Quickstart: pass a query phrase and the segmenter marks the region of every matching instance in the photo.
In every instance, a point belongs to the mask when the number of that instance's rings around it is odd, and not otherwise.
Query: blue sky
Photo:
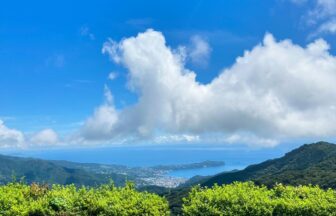
[[[8,1],[0,4],[0,118],[3,122],[4,134],[9,131],[22,133],[29,145],[33,145],[33,136],[43,135],[57,135],[57,142],[63,138],[65,142],[84,127],[88,118],[94,118],[94,110],[109,102],[104,96],[104,91],[113,94],[113,107],[118,113],[138,103],[142,90],[129,90],[129,64],[110,61],[113,55],[109,52],[102,53],[103,44],[110,39],[117,43],[152,28],[165,38],[166,45],[175,50],[180,46],[184,47],[188,56],[184,62],[184,67],[197,73],[196,81],[202,85],[211,83],[224,69],[234,65],[237,57],[243,55],[245,50],[250,50],[262,43],[266,33],[271,33],[277,42],[289,38],[295,46],[305,47],[320,37],[331,46],[327,53],[332,56],[335,52],[335,4],[333,0],[272,0],[184,1],[65,1],[61,0],[53,3],[45,1]],[[152,132],[138,139],[136,132],[103,135],[99,142],[113,143],[115,135],[120,140],[137,137],[135,143],[152,141],[153,134],[174,136],[180,143],[195,136],[210,143],[214,136],[219,141],[223,135],[235,140],[236,134],[248,134],[248,138],[238,139],[241,144],[249,139],[259,139],[274,140],[273,135],[266,136],[258,131],[250,130],[243,125],[233,129],[221,126],[212,131],[213,125],[201,133],[199,128],[176,131],[170,129],[170,125],[161,126],[161,120],[149,128]],[[307,131],[293,135],[281,130],[285,135],[276,137],[277,143],[283,140],[334,138],[334,132],[326,129],[326,133],[314,133]],[[328,128],[322,118],[320,127],[315,130]],[[108,76],[112,72],[116,75],[115,79],[109,81]],[[169,143],[170,139],[162,138],[165,142]],[[334,104],[326,104],[330,108]],[[229,140],[224,138],[223,144]],[[193,54],[198,55],[194,60]]]

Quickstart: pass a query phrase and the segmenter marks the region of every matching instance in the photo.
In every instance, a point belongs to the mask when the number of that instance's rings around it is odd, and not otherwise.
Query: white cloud
[[[111,59],[112,60],[117,63],[119,63],[121,59],[120,58],[118,54],[119,46],[120,45],[111,39],[110,39],[103,44],[102,52],[103,54],[108,53]]]
[[[118,122],[118,114],[116,110],[113,105],[113,96],[111,92],[107,86],[105,86],[104,90],[104,94],[106,99],[105,103],[96,109],[93,116],[87,119],[85,123],[83,128],[81,129],[81,133],[83,134],[85,139],[90,140],[100,140],[109,139],[111,136],[111,132],[114,131],[116,123]]]
[[[114,80],[118,77],[118,73],[114,72],[110,72],[112,73],[109,73],[108,78],[110,80]]]
[[[246,144],[253,147],[273,147],[279,144],[279,143],[277,140],[269,138],[261,138],[254,135],[237,134],[233,134],[233,135],[226,137],[225,137],[223,141],[230,144]]]
[[[106,101],[106,102],[108,105],[112,105],[113,103],[113,96],[110,90],[106,84],[104,87],[104,94]]]
[[[30,145],[45,145],[43,146],[50,145],[54,145],[58,143],[59,141],[58,135],[54,130],[50,129],[45,129],[41,131],[40,131],[32,136],[30,141],[31,141],[32,144]]]
[[[3,148],[23,148],[41,146],[48,146],[58,144],[59,142],[58,136],[56,132],[51,129],[45,129],[36,133],[31,136],[27,136],[22,132],[18,130],[9,128],[5,125],[3,121],[0,120],[0,147]]]
[[[82,132],[86,139],[92,139],[94,140],[107,139],[111,137],[112,130],[113,131],[118,120],[118,116],[114,107],[107,105],[102,105],[96,109],[93,116],[88,119],[85,123],[84,128],[82,128]]]
[[[317,32],[318,33],[326,33],[335,34],[336,32],[336,19],[332,19],[334,20],[331,20],[327,22],[322,24],[319,28]]]
[[[315,23],[321,20],[325,22],[326,21],[330,20],[332,17],[333,19],[336,14],[336,1],[334,0],[313,0],[314,4],[315,2],[315,6],[313,9],[308,12],[308,21],[312,23]]]
[[[302,17],[309,26],[315,26],[316,28],[314,32],[309,36],[311,37],[315,37],[319,35],[320,34],[332,34],[336,33],[336,1],[334,0],[291,0],[293,3],[297,4],[302,5],[305,3],[314,6]]]
[[[124,39],[118,43],[112,40],[104,44],[103,51],[110,55],[111,59],[125,66],[129,72],[128,87],[138,95],[138,102],[134,105],[117,111],[113,104],[105,103],[96,110],[93,116],[88,119],[82,130],[82,136],[92,139],[116,139],[122,137],[135,137],[146,138],[155,137],[157,133],[169,135],[184,135],[197,136],[201,138],[209,133],[218,133],[226,137],[233,134],[241,137],[241,134],[247,134],[254,139],[253,143],[274,146],[279,139],[288,138],[315,137],[321,138],[336,135],[336,128],[333,124],[336,120],[336,90],[333,86],[336,82],[336,58],[328,52],[329,45],[323,40],[317,40],[303,48],[294,44],[289,40],[277,42],[271,34],[267,34],[263,42],[237,59],[233,66],[224,70],[208,84],[204,85],[197,82],[195,73],[185,68],[179,52],[175,52],[167,46],[163,35],[159,32],[148,30],[133,37]],[[237,142],[242,140],[249,142],[247,138],[233,140]],[[257,138],[263,143],[258,143]]]
[[[182,143],[189,142],[196,142],[200,141],[200,137],[198,135],[194,135],[183,134],[179,135],[163,135],[154,137],[153,140],[156,143],[179,143],[184,142]]]
[[[22,132],[14,129],[11,129],[5,126],[4,122],[1,119],[0,122],[0,147],[21,147],[21,145],[23,145],[25,140],[24,135]]]
[[[191,38],[191,43],[187,50],[188,50],[188,54],[187,54],[190,58],[192,63],[199,65],[206,65],[209,59],[211,51],[211,49],[207,41],[205,40],[201,37],[197,35],[196,35]]]

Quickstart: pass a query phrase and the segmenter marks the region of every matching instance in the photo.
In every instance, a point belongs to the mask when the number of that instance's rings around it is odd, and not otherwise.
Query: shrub
[[[251,182],[239,183],[237,182],[232,184],[220,186],[215,185],[212,189],[196,187],[194,187],[187,198],[184,198],[183,211],[184,215],[191,215],[195,216],[200,215],[222,215],[249,216],[247,215],[262,216],[273,215],[277,216],[284,215],[307,216],[319,215],[323,216],[336,215],[336,192],[330,189],[326,191],[316,186],[301,186],[297,187],[289,186],[277,185],[273,188],[269,189],[264,186],[257,186]]]
[[[11,216],[15,215],[20,216],[93,216],[111,216],[116,215],[120,216],[135,215],[169,215],[168,203],[165,199],[153,194],[145,192],[137,192],[132,184],[127,184],[127,186],[122,188],[116,187],[112,185],[103,185],[97,188],[87,188],[85,187],[77,188],[73,185],[66,186],[56,185],[51,186],[50,188],[44,185],[33,184],[30,186],[19,183],[11,183],[0,187],[0,216]]]

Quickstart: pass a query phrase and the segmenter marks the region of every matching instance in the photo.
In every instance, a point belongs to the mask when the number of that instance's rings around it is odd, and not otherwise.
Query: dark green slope
[[[16,157],[0,155],[0,184],[9,183],[7,182],[13,181],[14,176],[18,181],[23,177],[25,182],[30,183],[34,182],[52,184],[56,183],[59,184],[68,184],[85,185],[92,186],[104,183],[108,183],[112,179],[118,185],[122,185],[125,181],[125,176],[116,174],[106,174],[92,173],[87,171],[83,169],[79,169],[63,166],[56,164],[51,161],[37,159]]]
[[[188,195],[192,186],[199,184],[202,186],[206,186],[210,187],[216,184],[227,184],[236,181],[246,181],[250,180],[255,182],[258,184],[264,184],[271,187],[275,182],[293,185],[300,185],[317,184],[324,188],[332,188],[336,189],[336,145],[334,144],[323,142],[319,142],[317,143],[304,145],[286,154],[280,158],[266,161],[256,165],[252,165],[243,170],[221,173],[214,176],[200,178],[196,177],[180,187],[174,189],[168,190],[164,188],[152,188],[148,187],[143,189],[166,197],[169,201],[170,207],[173,215],[181,215],[182,199]]]
[[[282,157],[277,159],[269,160],[259,164],[249,166],[245,169],[240,171],[228,173],[223,173],[216,175],[202,183],[203,186],[211,186],[215,184],[224,184],[231,183],[234,181],[244,181],[251,180],[259,184],[263,184],[269,186],[279,183],[294,185],[302,185],[309,184],[318,185],[324,188],[336,188],[336,145],[334,144],[322,142],[311,144],[306,144],[286,154]]]

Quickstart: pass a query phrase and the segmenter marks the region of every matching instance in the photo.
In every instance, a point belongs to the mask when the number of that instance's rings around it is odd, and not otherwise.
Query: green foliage
[[[227,173],[222,173],[214,176],[200,183],[204,186],[210,187],[217,183],[218,184],[229,184],[236,181],[252,181],[260,185],[265,185],[271,187],[277,183],[282,183],[288,185],[292,185],[296,186],[301,185],[306,185],[310,184],[317,185],[325,189],[332,188],[336,189],[336,145],[334,144],[323,142],[319,142],[317,143],[304,145],[286,154],[280,158],[266,161],[256,165],[252,165],[243,170]]]
[[[197,186],[192,189],[187,198],[184,198],[183,211],[184,215],[190,216],[205,215],[222,215],[246,216],[250,215],[259,216],[265,216],[269,215],[280,216],[286,215],[305,216],[327,216],[336,215],[336,192],[330,189],[325,191],[317,186],[285,186],[281,184],[277,184],[274,188],[270,189],[264,186],[258,186],[251,182],[242,183],[236,182],[235,183],[221,186],[215,185],[212,189],[204,188]]]
[[[107,173],[101,172],[101,170],[97,168],[97,172],[84,168],[90,165],[85,164],[60,161],[51,161],[29,158],[24,158],[0,155],[0,184],[5,184],[10,182],[21,181],[30,184],[34,182],[53,184],[74,184],[78,186],[82,185],[93,186],[107,183],[111,178],[119,186],[123,186],[127,176],[115,173]],[[98,165],[92,165],[93,169],[100,166]],[[133,178],[128,176],[128,179],[133,180]]]
[[[108,185],[103,185],[97,188],[89,188],[85,187],[77,188],[73,185],[62,186],[60,185],[54,185],[50,188],[46,185],[33,184],[29,186],[21,183],[11,183],[0,187],[0,216],[7,216],[79,216],[111,216],[116,215],[120,216],[135,215],[169,215],[168,203],[165,199],[153,194],[145,192],[137,192],[133,184],[129,183],[124,187],[116,187],[112,184]]]

